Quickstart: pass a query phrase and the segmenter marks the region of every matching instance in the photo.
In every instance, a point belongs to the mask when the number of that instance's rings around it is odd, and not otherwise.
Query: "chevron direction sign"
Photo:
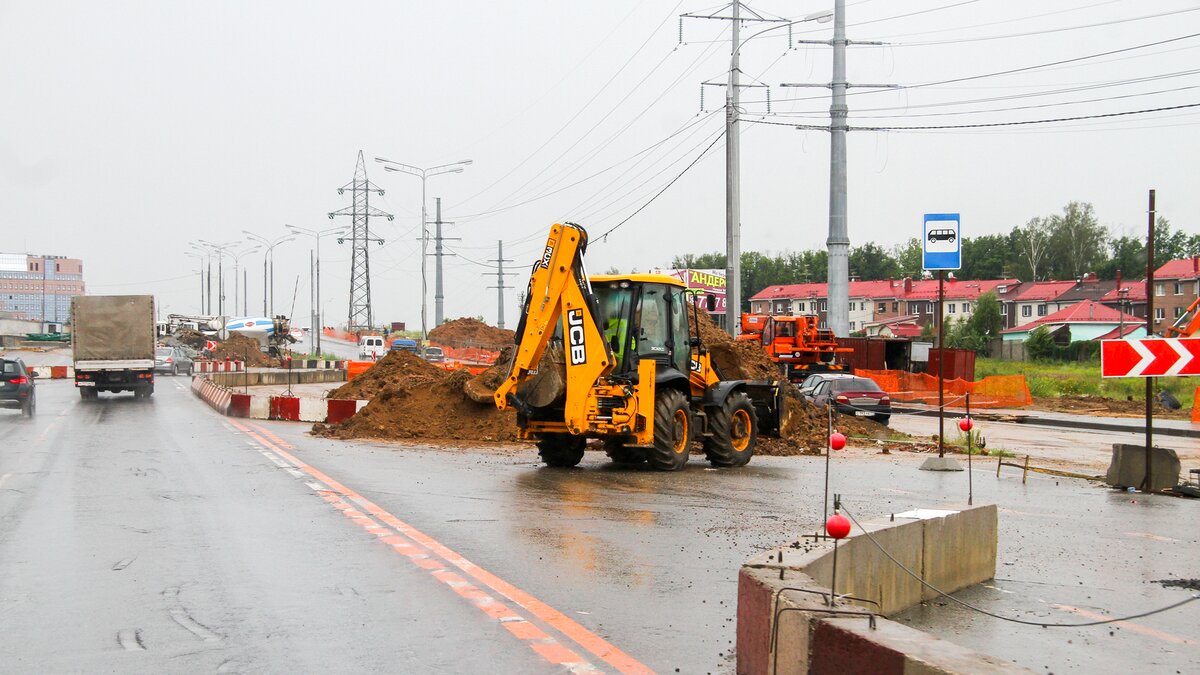
[[[1101,373],[1103,377],[1145,377],[1176,376],[1200,376],[1200,338],[1163,338],[1159,339],[1103,340],[1101,347]]]

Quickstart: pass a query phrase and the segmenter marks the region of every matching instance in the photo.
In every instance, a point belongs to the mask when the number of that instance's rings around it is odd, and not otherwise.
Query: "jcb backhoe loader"
[[[741,466],[751,460],[759,434],[777,433],[781,420],[786,383],[722,380],[698,335],[697,294],[672,277],[648,274],[587,276],[583,261],[588,233],[578,225],[567,223],[552,226],[542,257],[533,266],[516,335],[517,347],[509,376],[494,393],[497,407],[516,409],[520,439],[536,441],[542,460],[549,466],[570,467],[581,462],[588,437],[600,439],[612,461],[628,464],[647,462],[657,470],[678,470],[687,464],[692,442],[702,442],[705,455],[713,466]]]

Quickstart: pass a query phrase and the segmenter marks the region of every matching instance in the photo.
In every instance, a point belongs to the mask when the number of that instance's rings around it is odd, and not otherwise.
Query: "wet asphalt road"
[[[541,469],[533,452],[384,446],[309,438],[304,424],[232,422],[214,414],[184,389],[185,379],[160,378],[158,391],[148,403],[121,396],[83,405],[68,382],[41,382],[36,420],[0,413],[0,659],[20,671],[180,671],[567,672],[567,653],[605,673],[642,664],[659,672],[731,672],[737,568],[752,553],[793,539],[822,519],[823,459],[758,457],[744,469],[717,472],[696,461],[679,475],[617,469],[592,452],[577,471]],[[969,596],[1011,615],[1072,621],[1091,613],[1139,611],[1187,597],[1153,582],[1163,577],[1200,577],[1197,502],[1112,492],[1080,481],[1006,475],[997,481],[991,464],[974,472],[975,502],[1001,504],[1000,578]],[[913,611],[902,619],[1042,672],[1095,672],[1101,664],[1153,664],[1155,672],[1185,671],[1196,662],[1200,607],[1196,604],[1113,630],[1019,628],[939,608]],[[964,500],[967,475],[918,472],[919,456],[851,454],[837,456],[831,484],[860,518]],[[480,596],[490,597],[508,613],[482,611]]]

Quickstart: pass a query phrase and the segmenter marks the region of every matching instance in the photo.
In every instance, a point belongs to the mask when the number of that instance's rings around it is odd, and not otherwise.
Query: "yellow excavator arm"
[[[613,370],[614,358],[598,324],[595,304],[583,262],[587,241],[585,229],[571,223],[552,225],[542,257],[535,264],[530,278],[521,320],[517,330],[518,344],[509,376],[495,392],[495,404],[502,409],[512,406],[521,411],[525,407],[517,388],[539,364],[559,324],[563,324],[562,338],[567,375],[565,379],[566,393],[564,421],[571,434],[584,434],[587,430],[593,387]]]
[[[1200,334],[1200,299],[1197,299],[1185,310],[1172,326],[1167,328],[1166,337],[1174,337],[1181,338],[1192,337]]]

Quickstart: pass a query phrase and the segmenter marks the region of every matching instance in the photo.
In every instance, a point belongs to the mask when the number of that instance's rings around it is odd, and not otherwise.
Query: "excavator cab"
[[[597,300],[599,321],[604,338],[614,356],[614,367],[610,376],[636,382],[640,363],[644,360],[654,361],[656,374],[668,369],[685,376],[688,371],[690,349],[684,289],[661,281],[662,277],[647,275],[595,276],[590,279]]]

